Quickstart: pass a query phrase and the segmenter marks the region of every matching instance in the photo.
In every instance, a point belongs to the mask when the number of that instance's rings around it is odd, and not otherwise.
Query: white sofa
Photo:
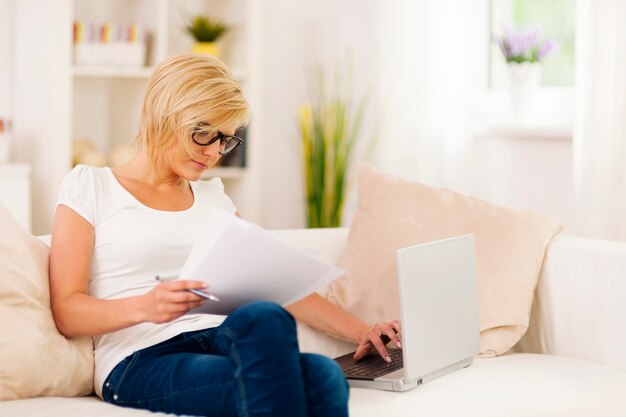
[[[478,417],[533,416],[601,417],[626,416],[626,243],[612,242],[559,236],[550,243],[535,298],[529,331],[511,353],[492,359],[477,359],[473,365],[404,393],[351,389],[350,415],[355,417],[406,416],[474,416]],[[79,398],[37,398],[0,403],[0,417],[148,416],[156,414],[145,411],[121,408],[107,404],[94,396]],[[298,246],[317,251],[325,259],[335,263],[345,243],[348,229],[326,229],[322,230],[290,230],[276,232]],[[350,351],[354,347],[348,343],[332,339],[301,324],[299,334],[302,350],[321,353],[333,357]]]

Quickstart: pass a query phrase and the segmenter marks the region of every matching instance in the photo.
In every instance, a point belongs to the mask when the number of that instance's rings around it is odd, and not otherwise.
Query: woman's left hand
[[[358,335],[358,339],[359,345],[353,358],[359,360],[371,353],[378,352],[385,361],[392,362],[385,346],[391,340],[398,348],[402,349],[401,338],[401,326],[399,321],[395,320],[394,321],[377,323],[370,327],[362,330]]]

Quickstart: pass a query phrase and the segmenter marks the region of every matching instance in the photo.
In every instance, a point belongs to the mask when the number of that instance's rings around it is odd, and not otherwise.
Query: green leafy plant
[[[361,99],[357,105],[353,104],[351,88],[342,89],[341,77],[336,76],[333,83],[328,81],[319,69],[316,74],[316,80],[311,102],[301,107],[300,124],[304,177],[306,193],[306,210],[307,224],[309,228],[339,227],[341,220],[348,172],[353,151],[358,139],[365,109],[365,100]]]
[[[219,20],[204,16],[199,15],[192,18],[186,27],[186,31],[195,38],[197,42],[214,42],[229,29],[225,23]]]

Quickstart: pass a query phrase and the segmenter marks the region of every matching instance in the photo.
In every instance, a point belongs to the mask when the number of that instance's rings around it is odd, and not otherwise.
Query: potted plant
[[[494,36],[494,41],[498,46],[506,60],[509,71],[509,91],[512,120],[517,124],[528,125],[532,120],[532,112],[536,91],[539,87],[541,79],[541,62],[558,48],[556,41],[550,38],[544,39],[538,29],[530,28],[523,29],[516,31],[506,27],[504,34],[500,37]]]
[[[220,20],[212,18],[207,16],[197,15],[190,20],[185,29],[197,42],[192,47],[192,52],[197,53],[210,54],[219,58],[219,48],[216,41],[225,33],[229,30],[228,26]]]
[[[347,178],[353,151],[358,139],[365,109],[365,101],[361,100],[356,106],[353,102],[351,91],[341,90],[340,77],[334,77],[335,83],[326,83],[322,72],[318,71],[314,90],[311,98],[311,102],[302,106],[300,114],[300,124],[302,151],[302,158],[306,196],[306,209],[307,227],[312,228],[339,227],[341,222]]]

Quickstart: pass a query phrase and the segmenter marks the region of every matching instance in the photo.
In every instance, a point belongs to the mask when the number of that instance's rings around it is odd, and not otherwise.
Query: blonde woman
[[[128,164],[111,169],[77,166],[64,180],[54,219],[50,265],[50,283],[54,320],[65,336],[94,336],[96,393],[106,401],[117,405],[180,414],[210,416],[347,416],[348,388],[340,369],[326,356],[299,353],[294,316],[317,329],[359,343],[357,359],[374,350],[388,357],[380,335],[386,335],[399,346],[399,325],[395,322],[368,326],[314,294],[284,309],[268,302],[257,302],[241,307],[227,317],[204,314],[184,314],[202,303],[202,298],[185,289],[204,290],[206,285],[193,279],[156,283],[155,275],[176,278],[192,245],[195,231],[213,205],[236,215],[236,211],[219,178],[198,182],[202,173],[243,142],[234,133],[248,121],[248,106],[239,86],[222,63],[214,58],[180,54],[163,61],[155,70],[146,89],[137,138],[138,152]]]

